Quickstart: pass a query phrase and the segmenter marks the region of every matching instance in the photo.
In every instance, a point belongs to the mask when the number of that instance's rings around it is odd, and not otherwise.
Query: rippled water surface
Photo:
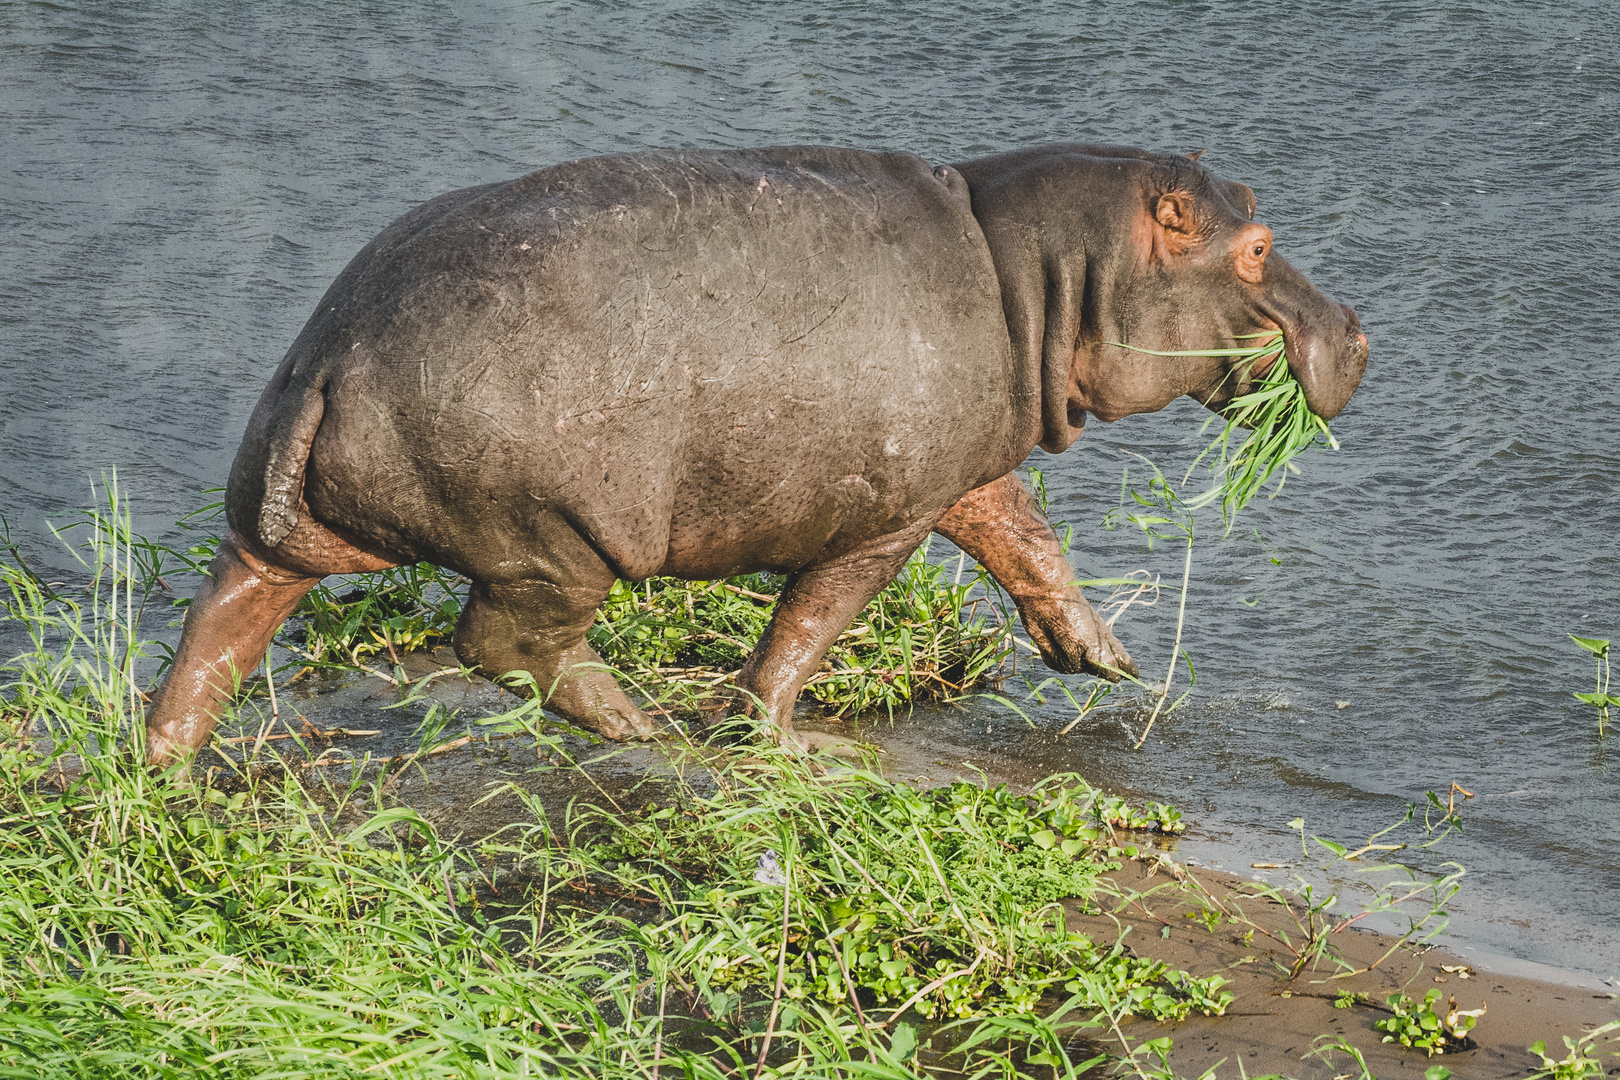
[[[1476,792],[1456,855],[1473,870],[1454,928],[1475,949],[1620,977],[1620,770],[1570,691],[1589,688],[1590,668],[1565,634],[1620,638],[1620,452],[1615,441],[1620,67],[1609,5],[1294,3],[680,5],[359,3],[74,5],[0,2],[0,512],[40,563],[63,562],[44,522],[88,503],[90,479],[116,466],[147,534],[177,542],[171,523],[223,478],[253,401],[330,279],[389,219],[430,196],[580,156],[654,146],[749,146],[803,142],[909,150],[942,162],[1059,138],[1119,141],[1174,152],[1209,147],[1206,164],[1255,188],[1280,250],[1330,295],[1357,307],[1374,346],[1365,384],[1335,428],[1345,451],[1312,458],[1281,499],[1246,512],[1231,540],[1199,546],[1185,641],[1200,673],[1196,696],[1134,753],[1116,712],[1057,740],[1067,710],[1035,709],[1036,731],[1003,714],[951,714],[994,746],[1180,801],[1201,826],[1205,854],[1241,866],[1287,844],[1290,817],[1347,840],[1393,820],[1408,799],[1455,781]],[[1188,460],[1202,412],[1185,402],[1159,415],[1098,425],[1048,469],[1055,514],[1077,524],[1077,561],[1085,575],[1180,570],[1179,553],[1095,528],[1116,492],[1127,448],[1168,464]],[[1162,671],[1175,616],[1165,602],[1119,626],[1136,658]]]

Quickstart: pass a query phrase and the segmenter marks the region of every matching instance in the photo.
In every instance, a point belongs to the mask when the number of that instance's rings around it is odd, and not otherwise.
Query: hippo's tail
[[[324,389],[317,384],[289,388],[278,403],[277,413],[264,446],[263,491],[257,522],[259,540],[272,548],[281,543],[299,522],[307,461],[325,410]]]

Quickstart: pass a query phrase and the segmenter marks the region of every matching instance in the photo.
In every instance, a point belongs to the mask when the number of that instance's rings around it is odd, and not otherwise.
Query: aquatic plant
[[[1281,972],[1290,981],[1324,964],[1340,969],[1329,978],[1336,979],[1374,969],[1401,947],[1422,945],[1444,931],[1449,922],[1448,904],[1459,891],[1467,869],[1457,862],[1444,862],[1435,873],[1397,861],[1395,854],[1410,847],[1427,851],[1464,828],[1455,800],[1457,794],[1473,796],[1453,783],[1448,799],[1427,791],[1421,826],[1417,814],[1420,803],[1410,802],[1401,818],[1354,847],[1311,834],[1309,838],[1329,858],[1315,869],[1314,878],[1342,864],[1356,864],[1358,895],[1349,914],[1333,914],[1342,899],[1337,891],[1325,891],[1303,873],[1293,876],[1291,895],[1264,881],[1250,881],[1223,899],[1204,887],[1192,873],[1183,871],[1184,885],[1201,899],[1200,911],[1185,914],[1213,933],[1224,923],[1247,928],[1246,935],[1259,934],[1281,946],[1293,959]],[[1348,962],[1334,944],[1337,934],[1373,916],[1392,917],[1405,923],[1405,930],[1392,936],[1390,947],[1363,969]],[[1269,925],[1246,914],[1244,903],[1259,899],[1269,908],[1285,912],[1288,925]],[[1295,818],[1287,825],[1301,834],[1301,866],[1311,864],[1304,819]],[[1392,834],[1407,827],[1423,831],[1404,842],[1389,842]],[[1349,1007],[1360,1002],[1356,995],[1341,996],[1337,1007]]]
[[[1427,991],[1422,1002],[1416,1002],[1403,992],[1392,994],[1385,1001],[1392,1016],[1375,1022],[1374,1027],[1386,1033],[1381,1040],[1386,1043],[1395,1042],[1406,1047],[1423,1050],[1430,1056],[1463,1049],[1469,1033],[1486,1011],[1485,1007],[1473,1010],[1463,1010],[1458,1007],[1454,996],[1444,1008],[1438,1004],[1443,994],[1437,987]]]
[[[1031,1012],[1054,994],[1077,996],[1087,1008],[1101,1005],[1087,997],[1081,975],[1103,980],[1140,1015],[1178,1020],[1194,1011],[1219,1013],[1230,999],[1220,978],[1197,979],[1065,930],[1060,899],[1092,896],[1098,875],[1139,849],[1118,843],[1102,822],[1100,798],[1076,776],[1053,777],[1028,797],[960,782],[924,793],[859,770],[835,782],[809,777],[796,758],[768,754],[755,764],[727,773],[724,790],[704,797],[682,789],[649,813],[598,809],[581,821],[609,838],[580,852],[588,878],[645,896],[676,915],[653,933],[665,948],[684,947],[694,958],[700,1003],[712,1014],[723,1014],[753,988],[777,987],[784,1000],[840,1005],[856,998],[866,1012],[954,1019]],[[679,870],[680,880],[649,878],[648,864]]]
[[[1527,1049],[1541,1059],[1542,1067],[1529,1074],[1526,1080],[1600,1080],[1608,1074],[1601,1060],[1603,1056],[1620,1057],[1620,1052],[1609,1048],[1605,1054],[1597,1052],[1598,1041],[1607,1035],[1606,1045],[1611,1048],[1620,1043],[1620,1021],[1612,1021],[1583,1034],[1578,1038],[1566,1035],[1562,1038],[1568,1053],[1563,1059],[1553,1059],[1548,1055],[1545,1041],[1539,1040]]]
[[[1280,493],[1289,473],[1299,471],[1292,459],[1313,446],[1340,448],[1326,421],[1309,410],[1303,387],[1287,363],[1285,339],[1281,330],[1269,330],[1237,337],[1255,341],[1252,345],[1206,350],[1156,351],[1123,344],[1119,347],[1158,356],[1231,358],[1233,374],[1247,380],[1255,370],[1264,372],[1246,392],[1231,399],[1218,416],[1206,420],[1202,431],[1224,418],[1222,429],[1188,468],[1187,478],[1204,462],[1214,483],[1203,492],[1185,501],[1194,510],[1219,502],[1227,525],[1274,476],[1278,479],[1270,497]],[[1234,437],[1241,428],[1250,433],[1236,446]]]
[[[1181,646],[1193,551],[1196,539],[1196,518],[1191,504],[1181,500],[1162,472],[1154,463],[1141,455],[1134,454],[1152,471],[1145,492],[1132,484],[1128,467],[1122,471],[1120,502],[1104,518],[1104,528],[1113,529],[1121,517],[1138,527],[1145,535],[1150,550],[1157,539],[1182,539],[1185,545],[1183,574],[1178,596],[1176,629],[1163,686],[1159,688],[1152,713],[1134,746],[1140,749],[1168,700],[1178,659],[1186,663],[1188,674],[1188,690],[1170,707],[1172,711],[1184,701],[1196,679],[1196,672],[1190,656]],[[1126,509],[1128,504],[1135,504],[1136,509]]]
[[[1610,678],[1609,655],[1611,642],[1605,639],[1587,638],[1568,635],[1578,646],[1595,657],[1596,669],[1596,682],[1594,691],[1590,693],[1575,692],[1574,696],[1578,700],[1598,708],[1598,732],[1600,736],[1604,734],[1611,706],[1620,706],[1620,696],[1609,693]]]

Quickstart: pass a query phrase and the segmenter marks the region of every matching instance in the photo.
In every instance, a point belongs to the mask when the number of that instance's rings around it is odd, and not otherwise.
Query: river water
[[[1469,788],[1464,838],[1444,849],[1471,869],[1448,943],[1489,956],[1620,978],[1620,749],[1597,740],[1594,713],[1570,694],[1591,687],[1591,664],[1565,635],[1620,638],[1620,452],[1615,442],[1620,64],[1607,3],[1129,3],[883,4],[333,3],[80,5],[3,0],[0,18],[0,507],[27,554],[53,569],[66,564],[45,525],[90,502],[89,481],[116,467],[146,534],[179,543],[173,521],[222,480],[254,399],[326,285],[359,247],[405,208],[452,188],[502,179],[573,157],[640,148],[824,143],[910,150],[939,163],[1061,138],[1124,142],[1172,152],[1209,147],[1206,164],[1255,188],[1280,250],[1330,296],[1356,306],[1374,346],[1364,386],[1334,427],[1344,451],[1312,456],[1281,498],[1249,509],[1225,542],[1211,522],[1196,552],[1185,642],[1200,676],[1193,698],[1132,751],[1138,717],[1101,712],[1061,739],[1072,708],[1031,706],[1035,726],[993,707],[938,718],[999,749],[1181,803],[1197,824],[1187,850],[1234,867],[1287,855],[1292,817],[1342,841],[1368,836],[1428,789]],[[1086,577],[1144,568],[1179,577],[1181,551],[1099,528],[1131,449],[1171,467],[1191,456],[1202,410],[1189,403],[1093,429],[1067,454],[1046,460],[1054,514],[1076,525],[1075,560]],[[1164,669],[1175,621],[1164,601],[1118,626],[1145,672]]]

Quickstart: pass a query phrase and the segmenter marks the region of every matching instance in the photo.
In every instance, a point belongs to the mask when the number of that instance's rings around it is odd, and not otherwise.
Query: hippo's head
[[[1218,411],[1262,374],[1229,357],[1149,355],[1253,346],[1256,334],[1279,329],[1285,335],[1287,362],[1304,389],[1309,408],[1326,420],[1343,410],[1364,372],[1369,348],[1354,311],[1325,297],[1272,249],[1272,232],[1254,219],[1255,194],[1243,184],[1220,180],[1194,159],[1118,147],[1064,144],[987,158],[960,166],[996,265],[1015,351],[1042,357],[1043,447],[1054,452],[1074,441],[1088,413],[1106,421],[1161,408],[1185,394]]]

